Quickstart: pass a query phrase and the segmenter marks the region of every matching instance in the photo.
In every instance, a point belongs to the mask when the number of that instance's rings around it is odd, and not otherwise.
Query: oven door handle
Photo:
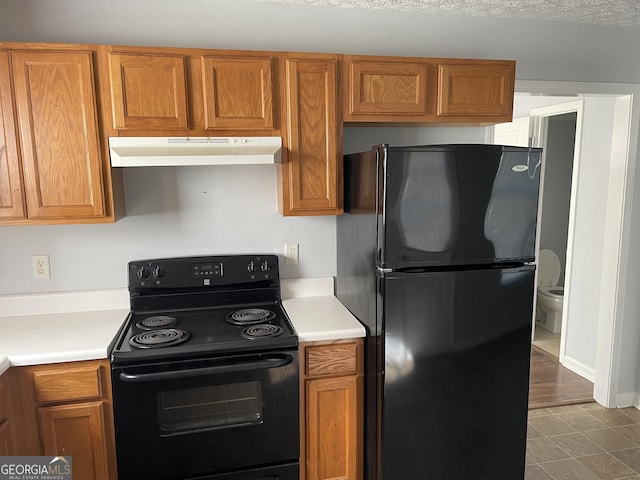
[[[280,367],[287,365],[293,362],[293,357],[289,355],[279,354],[263,355],[254,359],[243,359],[240,362],[235,359],[230,359],[232,363],[207,367],[179,370],[148,373],[129,373],[122,371],[119,376],[122,381],[129,382],[147,382],[187,378],[206,375],[232,373],[247,371],[252,371],[262,369],[268,369]]]

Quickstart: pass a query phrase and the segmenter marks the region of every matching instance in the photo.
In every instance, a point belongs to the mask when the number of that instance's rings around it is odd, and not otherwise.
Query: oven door
[[[278,464],[299,463],[299,392],[298,351],[287,351],[238,355],[113,368],[112,373],[116,444],[119,480],[142,480],[187,479]],[[240,476],[235,478],[253,480],[252,476]],[[287,478],[276,475],[263,478]]]

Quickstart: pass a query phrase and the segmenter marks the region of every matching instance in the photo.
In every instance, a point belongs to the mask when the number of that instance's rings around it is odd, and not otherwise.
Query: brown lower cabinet
[[[11,431],[9,399],[9,382],[8,380],[9,374],[5,372],[4,374],[0,375],[0,456],[8,456],[13,454],[13,437]]]
[[[110,369],[108,360],[83,361],[11,368],[12,402],[11,406],[12,422],[20,425],[15,437],[15,455],[72,456],[73,477],[84,480],[116,480],[115,449],[111,395]]]
[[[331,479],[352,480],[363,480],[363,459],[362,455],[363,433],[363,339],[356,339],[301,343],[301,357],[303,361],[303,371],[301,375],[301,445],[300,462],[301,480],[327,480]]]

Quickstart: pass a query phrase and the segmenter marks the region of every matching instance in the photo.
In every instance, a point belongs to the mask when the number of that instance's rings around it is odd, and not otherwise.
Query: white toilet
[[[556,285],[560,277],[561,267],[560,262],[557,255],[551,250],[545,249],[539,251],[538,268],[538,274],[537,303],[538,313],[536,316],[536,323],[547,330],[556,333],[560,333],[562,322],[562,315],[564,292],[564,287]]]

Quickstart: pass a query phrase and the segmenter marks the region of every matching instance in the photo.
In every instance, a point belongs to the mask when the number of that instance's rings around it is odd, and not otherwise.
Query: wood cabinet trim
[[[0,50],[0,219],[25,219],[26,215],[21,165],[17,143],[17,134],[16,119],[13,104],[13,99],[10,69],[9,52]]]

